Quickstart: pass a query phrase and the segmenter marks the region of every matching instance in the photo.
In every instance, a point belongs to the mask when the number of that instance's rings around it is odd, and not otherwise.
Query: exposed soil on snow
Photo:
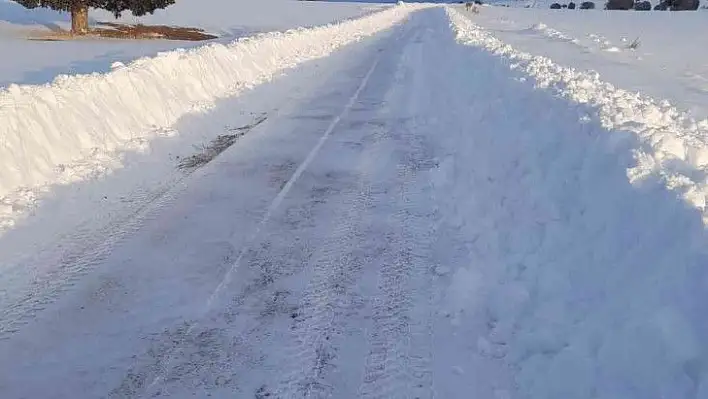
[[[147,25],[139,24],[135,25],[114,23],[110,22],[98,22],[96,27],[92,29],[88,35],[75,35],[68,31],[62,30],[54,30],[50,32],[44,32],[30,36],[30,40],[51,41],[82,40],[100,38],[142,40],[146,39],[151,40],[157,39],[168,40],[193,41],[201,41],[214,39],[218,36],[206,33],[203,29],[187,27],[179,27],[160,25]]]

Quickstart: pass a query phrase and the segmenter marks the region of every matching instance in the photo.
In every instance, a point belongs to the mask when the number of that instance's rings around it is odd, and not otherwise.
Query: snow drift
[[[117,63],[111,73],[74,76],[59,76],[52,84],[37,86],[12,85],[0,93],[0,219],[5,219],[5,226],[11,223],[20,203],[27,203],[40,192],[45,191],[53,184],[66,184],[104,173],[119,166],[102,161],[103,154],[114,154],[135,148],[135,143],[149,140],[167,129],[186,113],[207,111],[217,99],[235,95],[251,87],[272,79],[280,72],[306,61],[326,56],[341,47],[386,29],[404,20],[416,6],[404,6],[391,8],[363,18],[320,27],[265,34],[235,41],[229,45],[213,44],[190,50],[177,50],[159,54],[156,58],[139,59],[127,66]]]
[[[475,339],[479,352],[487,356],[506,360],[514,370],[519,395],[523,398],[708,398],[708,348],[703,338],[708,332],[703,299],[707,292],[705,214],[706,122],[694,122],[669,104],[619,89],[601,81],[597,74],[560,67],[549,59],[525,54],[503,43],[453,9],[447,9],[459,43],[470,46],[468,64],[475,62],[476,81],[489,82],[469,89],[490,93],[490,110],[472,109],[468,118],[482,120],[456,148],[473,156],[441,162],[441,174],[453,174],[454,198],[468,198],[466,209],[458,209],[456,221],[474,240],[467,246],[472,258],[470,265],[455,272],[456,284],[448,297],[463,297],[451,306],[460,321],[470,314],[485,314],[488,331]],[[489,122],[501,108],[509,117],[507,123]]]

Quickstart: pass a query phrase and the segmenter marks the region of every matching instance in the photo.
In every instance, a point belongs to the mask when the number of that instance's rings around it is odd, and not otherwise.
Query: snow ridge
[[[512,69],[520,70],[534,78],[537,86],[576,103],[589,105],[596,109],[604,127],[613,131],[631,133],[623,136],[618,135],[617,142],[639,140],[633,151],[635,164],[626,168],[629,181],[636,185],[651,177],[658,178],[669,188],[675,191],[690,204],[701,211],[705,223],[708,219],[706,199],[708,195],[706,175],[708,164],[708,120],[695,121],[690,115],[678,110],[667,101],[659,101],[644,95],[623,90],[601,80],[598,73],[591,71],[581,71],[557,65],[550,59],[518,51],[496,38],[490,33],[476,26],[456,10],[448,8],[448,14],[451,19],[458,41],[463,44],[481,47],[508,60]],[[580,117],[588,119],[588,114]]]
[[[126,151],[144,150],[151,139],[164,134],[181,117],[189,113],[208,111],[218,99],[236,95],[259,84],[272,80],[282,71],[307,61],[327,56],[342,46],[357,41],[398,24],[419,7],[406,5],[390,8],[363,18],[320,27],[262,34],[252,38],[241,39],[227,45],[213,44],[189,50],[181,49],[160,54],[156,57],[139,59],[127,66],[117,63],[110,73],[57,77],[53,83],[45,85],[12,85],[0,92],[0,229],[12,227],[22,211],[35,205],[38,196],[49,191],[52,184],[66,184],[101,176],[121,166],[120,154]]]

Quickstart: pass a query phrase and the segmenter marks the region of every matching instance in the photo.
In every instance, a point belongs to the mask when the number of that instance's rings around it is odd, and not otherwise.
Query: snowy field
[[[32,43],[59,51],[64,46],[82,50],[93,75],[61,77],[46,85],[14,84],[0,92],[0,398],[78,398],[199,397],[300,397],[554,399],[708,399],[707,251],[708,191],[708,56],[697,37],[707,37],[706,13],[562,11],[484,6],[479,14],[466,13],[461,5],[376,5],[364,3],[280,2],[282,8],[259,2],[230,2],[233,16],[177,7],[148,18],[146,22],[180,21],[228,34],[220,42],[110,66],[178,43]],[[17,58],[2,66],[24,77],[36,62],[14,49]],[[312,27],[234,40],[242,31],[283,30],[300,25]],[[4,40],[17,46],[18,20],[2,26]],[[236,142],[213,160],[216,144]],[[129,49],[119,54],[101,53],[116,45]],[[364,16],[328,26],[313,26],[358,15]],[[37,18],[50,22],[52,13],[39,12]],[[205,164],[184,168],[204,156]]]
[[[658,99],[667,99],[699,118],[708,118],[708,56],[702,39],[708,17],[707,12],[616,12],[597,10],[560,10],[487,7],[481,15],[475,16],[475,21],[505,42],[521,50],[550,58],[559,64],[583,70],[593,70],[601,74],[602,80],[624,89],[643,93]],[[634,49],[629,47],[636,39],[639,45]]]
[[[118,61],[126,63],[144,56],[155,56],[158,52],[179,48],[199,46],[205,43],[156,40],[146,41],[89,40],[78,42],[56,42],[28,41],[24,39],[31,32],[48,31],[57,27],[68,28],[70,23],[68,14],[44,9],[28,10],[10,0],[0,0],[0,54],[6,54],[0,64],[0,89],[11,84],[41,84],[50,82],[59,74],[80,74],[109,71],[111,63]],[[226,43],[236,38],[272,31],[282,31],[299,27],[320,25],[367,14],[383,6],[378,4],[348,3],[318,3],[283,0],[236,0],[227,2],[218,0],[177,1],[174,6],[140,18],[133,17],[128,13],[116,22],[175,25],[202,28],[221,37],[217,41]],[[93,21],[115,22],[113,15],[99,10],[91,10],[90,17]]]

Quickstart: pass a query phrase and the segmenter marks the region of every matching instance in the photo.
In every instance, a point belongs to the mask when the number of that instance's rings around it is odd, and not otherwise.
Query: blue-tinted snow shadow
[[[143,57],[152,57],[161,52],[179,48],[191,48],[213,43],[226,44],[240,38],[253,36],[265,30],[237,26],[214,33],[218,35],[217,39],[197,42],[191,41],[145,40],[83,40],[79,43],[75,41],[26,41],[26,50],[36,54],[44,54],[55,52],[62,56],[53,57],[42,67],[26,71],[19,80],[14,74],[0,79],[0,89],[11,84],[44,84],[52,82],[58,75],[71,75],[110,72],[112,63],[119,62],[126,64]],[[66,27],[70,22],[70,14],[45,8],[28,9],[17,3],[7,0],[0,0],[0,20],[16,25],[33,26],[43,26],[51,30],[59,30],[61,26]],[[23,37],[10,40],[24,41]],[[90,23],[100,22],[91,18]],[[74,47],[81,45],[80,52]],[[10,57],[6,62],[13,62]],[[90,49],[95,47],[95,52]]]
[[[25,71],[20,80],[10,76],[4,80],[0,79],[0,88],[9,86],[11,84],[40,84],[51,83],[58,75],[76,75],[96,73],[105,73],[111,71],[111,65],[116,62],[127,64],[139,58],[156,56],[159,52],[171,50],[177,48],[190,48],[205,44],[205,42],[170,42],[166,41],[138,42],[134,41],[128,42],[95,41],[91,42],[82,42],[82,52],[86,52],[87,46],[96,46],[96,53],[85,56],[89,59],[78,59],[61,61],[57,60],[57,64],[51,65],[37,69]],[[41,51],[41,47],[48,46],[52,47],[51,52],[61,52],[64,47],[69,54],[77,43],[69,41],[38,41],[27,44],[35,51]],[[79,54],[74,56],[78,58]]]
[[[236,28],[228,32],[222,32],[223,36],[213,40],[205,41],[179,41],[157,40],[144,41],[102,40],[86,40],[81,42],[81,52],[76,52],[77,41],[29,41],[26,46],[36,53],[43,53],[43,47],[47,49],[45,53],[54,52],[63,55],[50,60],[55,64],[27,71],[18,79],[12,75],[0,80],[0,88],[9,86],[11,84],[40,84],[51,83],[58,75],[72,75],[110,72],[112,63],[119,62],[128,64],[142,57],[153,57],[161,52],[173,50],[179,48],[193,48],[213,43],[227,44],[239,38],[252,36],[260,33],[252,30]],[[64,54],[75,54],[67,59]],[[95,47],[95,52],[91,49]],[[80,59],[83,55],[84,59]]]
[[[77,41],[27,41],[26,47],[36,54],[55,52],[62,55],[45,62],[54,64],[24,72],[20,79],[10,74],[4,78],[0,77],[0,88],[6,87],[12,84],[29,84],[33,85],[51,83],[58,75],[74,75],[109,72],[113,63],[118,62],[128,64],[140,58],[147,57],[153,57],[162,52],[177,49],[190,49],[214,43],[226,45],[237,40],[250,37],[269,32],[285,32],[287,29],[277,28],[238,26],[210,33],[220,36],[214,40],[198,41],[142,40],[83,40],[79,43],[81,47],[81,52],[76,51]]]
[[[103,73],[109,71],[111,64],[117,61],[124,62],[134,59],[121,51],[109,51],[95,58],[88,60],[74,61],[64,65],[53,66],[36,70],[27,71],[20,81],[4,81],[0,80],[0,87],[4,87],[14,83],[17,84],[42,84],[50,82],[60,75],[89,74],[95,72]]]
[[[12,1],[6,0],[0,0],[0,21],[3,21],[19,25],[42,25],[52,29],[58,29],[58,23],[70,23],[70,16],[66,13],[59,12],[44,8],[28,9],[21,5]]]

